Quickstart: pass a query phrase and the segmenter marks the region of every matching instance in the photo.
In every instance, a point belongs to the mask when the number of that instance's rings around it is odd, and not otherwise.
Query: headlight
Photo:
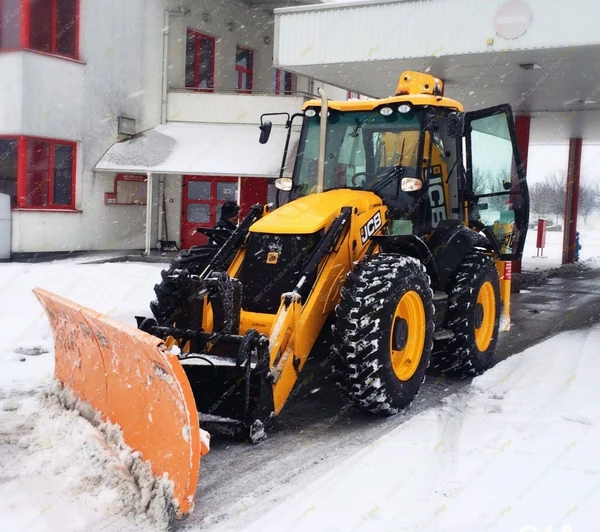
[[[411,111],[411,109],[410,105],[404,104],[403,104],[398,107],[398,111],[403,114],[405,114]]]
[[[390,107],[384,107],[379,110],[380,114],[384,116],[389,116],[393,113],[393,109]]]
[[[315,116],[316,116],[316,111],[313,109],[307,109],[304,114],[305,114],[306,117],[311,118]]]
[[[401,181],[401,190],[404,192],[412,192],[420,190],[422,188],[422,184],[421,180],[414,178],[403,178]]]
[[[292,189],[293,181],[291,178],[279,178],[275,180],[275,187],[280,190],[285,191],[289,191]]]

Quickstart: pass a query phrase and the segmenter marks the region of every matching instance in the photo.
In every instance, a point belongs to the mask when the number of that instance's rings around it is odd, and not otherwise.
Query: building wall
[[[181,5],[191,10],[187,15],[171,15],[169,47],[169,87],[181,89],[184,85],[184,74],[186,47],[186,28],[191,28],[216,39],[215,76],[215,90],[220,91],[235,91],[237,87],[237,74],[235,70],[236,47],[240,46],[254,50],[253,92],[265,92],[271,90],[271,71],[273,51],[273,15],[261,9],[251,8],[245,3],[235,0],[205,0],[201,2],[190,0],[172,0],[167,3],[171,9]],[[231,22],[235,25],[233,31],[228,30],[226,25]],[[203,15],[208,15],[208,21],[203,20]],[[265,44],[265,37],[269,39],[269,44]]]
[[[22,121],[23,97],[23,54],[19,52],[8,53],[0,54],[0,71],[3,75],[0,79],[0,134],[14,134],[20,132]]]
[[[168,121],[219,123],[254,124],[259,124],[261,113],[286,112],[291,114],[300,112],[304,101],[302,97],[290,96],[272,96],[237,94],[226,94],[218,95],[185,91],[169,92]],[[275,124],[285,124],[285,117],[268,117]]]
[[[141,248],[144,244],[145,206],[104,206],[104,193],[113,189],[113,177],[99,174],[94,175],[93,168],[107,149],[117,140],[117,117],[121,115],[136,118],[139,131],[154,127],[160,120],[162,0],[105,0],[101,1],[82,0],[80,15],[80,62],[27,51],[0,53],[0,67],[8,76],[8,103],[0,103],[0,134],[21,134],[76,141],[78,145],[76,188],[76,207],[79,212],[43,212],[35,210],[14,210],[13,215],[13,252],[53,251],[89,249],[120,249]]]
[[[171,89],[184,86],[184,71],[186,28],[190,27],[216,37],[216,94],[171,94],[181,115],[173,120],[215,121],[231,106],[242,120],[258,123],[260,112],[279,110],[277,101],[261,100],[261,96],[223,95],[218,91],[234,91],[236,87],[235,54],[237,44],[255,50],[253,93],[270,92],[272,88],[273,15],[261,9],[251,9],[239,0],[126,0],[80,0],[80,61],[74,61],[28,51],[0,52],[0,95],[0,135],[21,135],[40,136],[77,142],[76,212],[48,212],[37,210],[17,210],[13,211],[12,252],[80,250],[140,249],[144,247],[146,207],[139,205],[104,205],[104,194],[113,190],[114,174],[94,173],[93,168],[111,145],[118,141],[117,118],[123,116],[135,118],[138,132],[153,128],[161,122],[164,11],[182,6],[191,10],[187,15],[171,15],[168,80]],[[179,240],[181,204],[181,177],[167,175],[165,185],[169,239]],[[302,102],[299,98],[287,97],[280,101],[284,110],[299,110]],[[345,91],[329,89],[328,96],[346,99]],[[308,92],[310,88],[307,80],[299,79],[296,88]],[[157,210],[153,223],[153,243],[157,238]],[[186,109],[190,96],[199,97]],[[234,22],[234,32],[226,29],[229,22]],[[159,177],[155,176],[155,203]],[[211,17],[207,22],[202,18],[205,12]]]

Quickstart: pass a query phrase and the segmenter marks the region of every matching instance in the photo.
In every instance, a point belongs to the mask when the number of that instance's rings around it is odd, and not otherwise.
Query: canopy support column
[[[582,138],[571,138],[569,142],[569,155],[567,173],[565,215],[564,217],[565,223],[563,238],[562,264],[573,263],[575,260],[575,253],[578,211],[579,191],[581,161],[582,149]]]

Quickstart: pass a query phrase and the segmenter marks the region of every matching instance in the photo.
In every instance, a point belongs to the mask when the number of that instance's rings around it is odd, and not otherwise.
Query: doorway
[[[212,228],[216,224],[220,211],[220,206],[227,201],[238,201],[238,177],[204,176],[183,176],[182,197],[181,234],[182,248],[187,249],[193,246],[205,245],[208,237],[196,232],[196,228]]]

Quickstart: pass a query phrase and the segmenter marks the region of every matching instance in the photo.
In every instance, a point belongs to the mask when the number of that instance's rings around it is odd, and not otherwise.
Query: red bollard
[[[545,247],[546,237],[547,224],[547,220],[543,219],[538,219],[537,236],[537,241],[536,245],[537,249],[537,254],[535,258],[543,258],[543,251]]]

